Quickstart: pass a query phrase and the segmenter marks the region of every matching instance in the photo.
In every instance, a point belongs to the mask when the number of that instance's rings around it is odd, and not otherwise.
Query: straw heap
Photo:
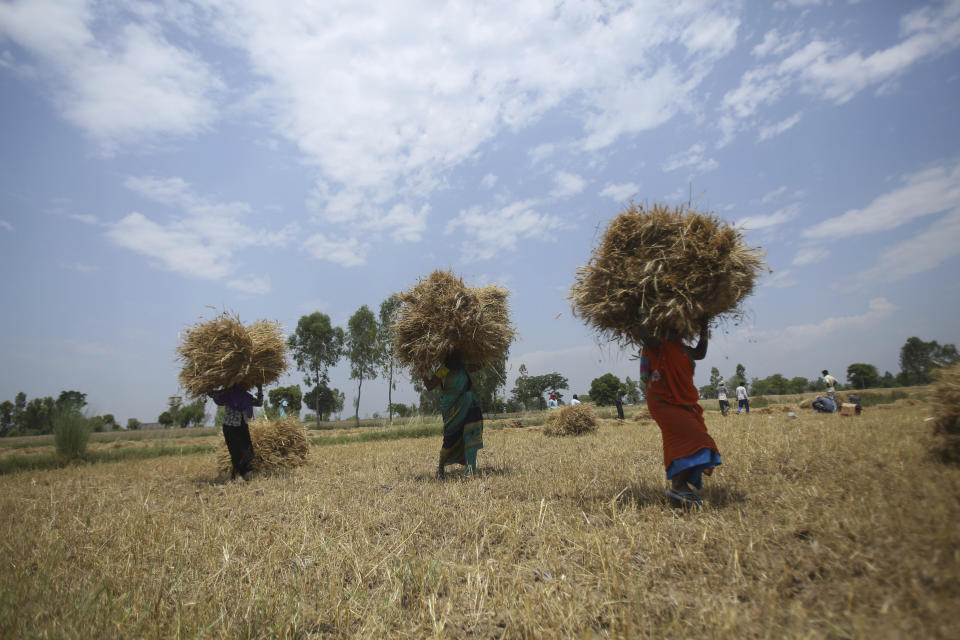
[[[184,362],[179,377],[180,385],[190,397],[201,397],[211,391],[239,384],[246,389],[268,384],[278,379],[287,369],[285,340],[279,323],[271,321],[259,321],[246,328],[236,317],[223,312],[213,320],[196,324],[185,332],[176,350],[178,358]]]
[[[547,435],[556,436],[577,435],[597,430],[597,422],[594,410],[585,404],[566,406],[552,411],[548,414],[543,431]]]
[[[259,472],[270,472],[294,468],[305,464],[310,446],[305,433],[298,419],[293,416],[272,421],[261,418],[251,421],[249,425],[254,454],[252,469]],[[229,474],[232,469],[232,463],[226,444],[222,443],[217,455],[217,470],[224,474]]]
[[[459,351],[465,364],[485,365],[494,361],[508,348],[516,332],[510,324],[506,289],[498,286],[472,288],[464,285],[463,280],[449,271],[435,270],[426,279],[422,278],[408,291],[398,294],[400,302],[395,318],[394,352],[400,362],[424,375],[441,362],[453,351]]]
[[[635,204],[611,221],[599,246],[594,249],[587,265],[579,267],[570,296],[574,312],[604,336],[621,342],[639,344],[641,340],[636,328],[641,325],[654,334],[662,335],[666,329],[674,329],[688,335],[696,335],[704,318],[708,321],[723,315],[742,316],[741,302],[752,293],[757,277],[763,269],[762,251],[747,246],[740,232],[712,214],[701,214],[682,206],[671,208],[656,203],[648,209]]]
[[[934,453],[941,461],[960,465],[960,364],[949,367],[935,370],[934,375],[936,379],[932,396],[936,419],[933,432],[935,443],[933,447]]]

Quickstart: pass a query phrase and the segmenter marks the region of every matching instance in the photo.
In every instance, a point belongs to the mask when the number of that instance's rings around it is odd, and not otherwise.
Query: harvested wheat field
[[[588,637],[955,638],[960,589],[960,468],[934,462],[929,450],[931,408],[921,405],[865,413],[856,419],[829,415],[707,416],[725,462],[707,482],[705,510],[682,514],[666,506],[659,432],[654,424],[600,419],[598,431],[573,438],[552,438],[528,429],[487,430],[476,479],[432,480],[439,441],[416,439],[318,448],[300,468],[238,484],[215,483],[214,454],[17,473],[0,477],[2,568],[0,572],[0,637],[144,637],[275,638],[364,637],[451,638]]]

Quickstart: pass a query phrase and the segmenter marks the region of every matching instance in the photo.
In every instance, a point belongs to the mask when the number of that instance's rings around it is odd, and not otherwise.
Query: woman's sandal
[[[666,494],[671,504],[674,508],[683,508],[702,507],[702,500],[699,495],[689,490],[676,490],[672,488],[667,488]]]

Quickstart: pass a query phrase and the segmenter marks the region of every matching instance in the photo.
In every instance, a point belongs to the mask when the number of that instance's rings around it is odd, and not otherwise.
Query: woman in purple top
[[[256,398],[238,384],[229,388],[208,393],[216,404],[225,408],[223,427],[224,436],[231,457],[232,467],[231,479],[235,479],[239,475],[244,478],[250,470],[254,455],[247,419],[253,417],[253,407],[263,406],[263,396],[262,387],[258,386]]]

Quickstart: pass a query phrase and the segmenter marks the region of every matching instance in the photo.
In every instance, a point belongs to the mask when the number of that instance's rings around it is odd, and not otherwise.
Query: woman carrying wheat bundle
[[[666,474],[671,486],[667,491],[667,496],[676,507],[700,506],[702,500],[691,487],[702,490],[702,475],[712,475],[712,469],[721,464],[721,458],[716,443],[707,431],[702,409],[698,403],[699,393],[693,381],[695,361],[705,358],[708,342],[707,320],[703,319],[697,347],[691,347],[684,343],[682,334],[670,328],[659,337],[642,327],[636,329],[644,344],[641,353],[641,380],[645,384],[648,410],[661,429]]]
[[[472,381],[467,370],[477,370],[477,366],[463,364],[461,353],[454,351],[445,359],[444,363],[425,383],[428,390],[434,390],[439,384],[441,391],[439,402],[444,424],[443,439],[436,476],[440,479],[445,478],[445,466],[452,464],[464,465],[464,475],[475,474],[477,452],[482,448],[483,420],[482,411],[472,390]]]
[[[231,479],[235,480],[238,476],[245,480],[252,467],[254,452],[247,419],[253,417],[253,407],[263,406],[263,397],[262,386],[258,386],[256,398],[247,392],[239,383],[231,387],[207,393],[217,405],[224,407],[223,433],[230,455],[232,466]]]

